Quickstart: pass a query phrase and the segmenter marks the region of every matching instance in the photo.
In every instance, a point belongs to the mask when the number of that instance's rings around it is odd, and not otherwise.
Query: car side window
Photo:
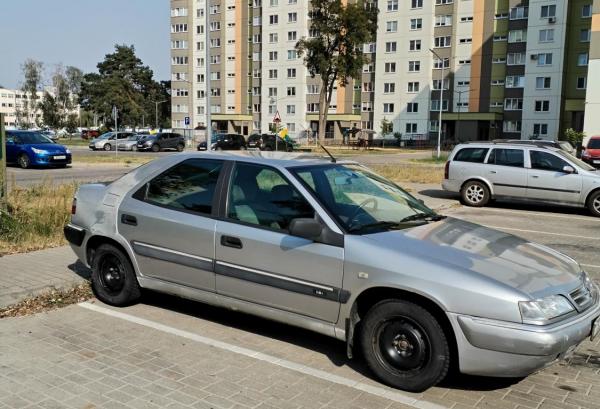
[[[453,160],[456,161],[478,163],[483,163],[487,154],[489,150],[488,148],[464,148],[457,152]]]
[[[488,158],[487,164],[493,164],[502,166],[519,167],[524,167],[524,154],[523,150],[519,149],[505,149],[497,148],[492,150]]]
[[[149,203],[161,206],[204,214],[212,214],[213,199],[219,175],[223,165],[223,161],[200,159],[189,159],[171,168],[153,179],[136,192],[133,197]]]
[[[571,166],[569,163],[554,155],[546,152],[536,151],[530,151],[531,167],[532,169],[541,170],[551,171],[562,172],[565,166]]]
[[[276,230],[287,231],[292,220],[296,218],[313,218],[315,213],[312,207],[290,182],[283,177],[279,172],[272,168],[261,165],[238,163],[234,169],[229,189],[227,211],[227,218]]]

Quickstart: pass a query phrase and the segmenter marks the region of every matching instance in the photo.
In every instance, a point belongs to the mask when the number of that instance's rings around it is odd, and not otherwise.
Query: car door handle
[[[243,247],[242,241],[240,239],[236,237],[223,235],[222,237],[221,235],[221,245],[224,246],[233,248],[240,249]]]
[[[493,170],[489,172],[492,174],[496,174],[497,172]]]
[[[532,178],[539,178],[539,176],[537,175],[531,175]]]
[[[122,214],[121,218],[121,222],[124,224],[130,225],[133,226],[137,226],[137,218],[134,216],[126,214]]]

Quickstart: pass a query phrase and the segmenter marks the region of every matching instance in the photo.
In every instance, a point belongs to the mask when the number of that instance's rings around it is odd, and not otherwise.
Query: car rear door
[[[338,317],[343,274],[343,247],[319,243],[290,235],[287,229],[293,218],[314,217],[315,211],[294,185],[276,169],[264,165],[236,162],[228,190],[227,206],[223,210],[223,217],[217,222],[215,264],[217,293],[262,305],[308,316],[328,322],[336,322]]]
[[[222,177],[223,161],[201,158],[192,158],[179,163],[140,186],[136,192],[126,197],[119,208],[118,221],[118,231],[132,246],[141,274],[147,277],[209,291],[215,291],[215,279],[213,270],[215,217],[219,195],[215,194]]]
[[[574,203],[581,203],[581,193],[583,181],[581,175],[577,173],[569,173],[564,171],[564,167],[568,166],[575,169],[575,167],[554,153],[546,150],[529,149],[530,163],[530,168],[528,171],[528,176],[527,199],[537,200]]]
[[[520,148],[493,148],[488,156],[485,169],[486,177],[493,185],[494,195],[521,198],[525,199],[527,188],[527,170],[525,167],[525,156],[524,149]]]
[[[17,161],[17,156],[19,149],[19,145],[18,147],[19,140],[18,136],[8,132],[6,136],[6,162],[13,163]]]

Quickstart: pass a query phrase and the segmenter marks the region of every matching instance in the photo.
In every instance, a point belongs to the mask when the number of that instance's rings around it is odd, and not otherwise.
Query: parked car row
[[[212,136],[210,145],[205,141],[199,143],[197,147],[197,151],[212,150],[218,151],[233,150],[250,150],[273,151],[285,151],[289,152],[293,151],[294,147],[293,143],[283,139],[274,134],[253,134],[249,136],[247,140],[240,134],[229,134],[217,134]]]
[[[131,151],[150,151],[157,152],[169,149],[173,149],[180,152],[184,150],[185,146],[185,139],[181,134],[168,132],[163,132],[155,134],[137,134],[130,132],[122,132],[108,132],[90,141],[89,148],[93,150],[99,150],[110,151],[115,149]]]

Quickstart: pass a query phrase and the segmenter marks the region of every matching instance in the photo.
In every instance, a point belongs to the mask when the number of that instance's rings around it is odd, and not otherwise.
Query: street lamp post
[[[158,129],[158,108],[159,104],[161,104],[168,101],[169,100],[163,100],[161,101],[155,101],[155,129]]]
[[[441,64],[440,77],[440,104],[439,109],[438,130],[437,153],[437,158],[439,159],[441,155],[441,143],[442,123],[443,101],[443,93],[444,87],[443,83],[444,77],[444,61],[433,49],[429,49],[431,53],[440,60]]]

